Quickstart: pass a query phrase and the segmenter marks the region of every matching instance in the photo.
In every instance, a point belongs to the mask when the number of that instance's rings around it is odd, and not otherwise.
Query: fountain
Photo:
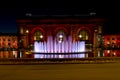
[[[77,42],[72,41],[72,37],[70,36],[68,37],[68,41],[66,38],[64,41],[60,42],[59,43],[55,37],[54,41],[52,36],[48,36],[47,41],[45,42],[39,42],[35,41],[34,44],[34,58],[85,58],[85,52],[84,54],[85,50],[85,41],[75,41]],[[79,53],[81,54],[76,54]]]

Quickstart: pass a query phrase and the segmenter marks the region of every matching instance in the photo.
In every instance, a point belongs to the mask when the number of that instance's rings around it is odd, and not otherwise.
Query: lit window
[[[110,53],[110,50],[107,50],[107,53]]]
[[[88,40],[89,36],[88,31],[86,30],[81,30],[78,35],[78,36],[80,39],[81,40]]]
[[[41,31],[40,30],[36,30],[34,34],[34,40],[39,41],[43,40],[43,35]]]

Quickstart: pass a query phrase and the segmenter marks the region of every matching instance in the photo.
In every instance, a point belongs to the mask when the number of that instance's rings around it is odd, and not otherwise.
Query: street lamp
[[[44,38],[43,37],[43,35],[40,35],[40,39]]]
[[[26,30],[26,33],[29,33],[29,30]]]
[[[82,35],[80,33],[79,38],[82,38]]]

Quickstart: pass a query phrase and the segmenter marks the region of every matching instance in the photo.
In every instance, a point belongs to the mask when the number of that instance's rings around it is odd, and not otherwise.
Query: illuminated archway
[[[66,35],[64,31],[63,30],[59,30],[56,35],[57,40],[60,44],[61,43],[66,40]]]
[[[44,37],[42,32],[40,30],[36,30],[34,33],[34,37],[33,35],[34,39],[34,41],[43,41],[43,37]]]
[[[82,40],[89,40],[89,34],[87,30],[81,30],[78,35],[79,39]]]
[[[88,40],[89,41],[90,39],[90,42],[92,37],[90,28],[84,27],[82,27],[78,29],[77,32],[78,40]]]
[[[31,40],[30,43],[34,43],[35,38],[35,34],[38,38],[39,37],[38,39],[37,37],[37,40],[41,40],[39,38],[45,36],[45,32],[42,28],[38,27],[36,27],[32,29],[30,33]],[[43,39],[44,39],[44,38],[43,37]]]
[[[63,31],[67,37],[68,35],[68,30],[66,28],[62,27],[59,27],[55,29],[54,32],[55,37],[56,35],[59,31]]]

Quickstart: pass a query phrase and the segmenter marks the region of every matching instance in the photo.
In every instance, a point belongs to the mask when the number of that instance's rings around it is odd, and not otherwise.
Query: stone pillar
[[[100,53],[99,52],[100,57],[103,57],[103,41],[102,30],[102,26],[99,26],[98,29],[98,50]]]
[[[98,56],[97,52],[98,54],[98,47],[97,49],[98,45],[98,39],[97,41],[98,35],[97,30],[94,30],[94,35],[93,39],[94,37],[93,41],[94,39],[93,44],[93,51],[94,57],[97,57]]]

